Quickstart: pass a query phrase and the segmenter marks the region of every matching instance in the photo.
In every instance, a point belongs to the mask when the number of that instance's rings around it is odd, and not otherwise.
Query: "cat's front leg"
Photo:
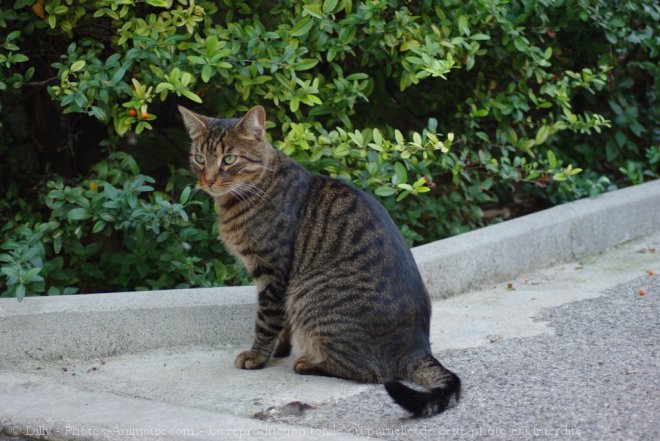
[[[291,331],[290,326],[291,325],[287,324],[280,334],[272,357],[281,358],[288,357],[291,353],[292,349],[291,340]]]
[[[286,319],[284,297],[284,288],[279,289],[273,284],[267,284],[264,288],[260,290],[258,298],[259,302],[255,330],[255,337],[251,350],[240,353],[235,360],[235,367],[242,369],[261,369],[265,366],[273,353],[279,336],[284,330],[286,323]]]

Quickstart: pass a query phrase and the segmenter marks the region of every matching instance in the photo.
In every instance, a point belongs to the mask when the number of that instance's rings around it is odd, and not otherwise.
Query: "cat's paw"
[[[316,363],[312,363],[306,356],[302,356],[296,360],[294,364],[294,370],[297,374],[304,375],[308,375],[331,376],[322,369],[321,365]]]
[[[268,358],[258,354],[251,351],[245,351],[238,355],[235,360],[235,366],[240,369],[261,369],[267,364]]]

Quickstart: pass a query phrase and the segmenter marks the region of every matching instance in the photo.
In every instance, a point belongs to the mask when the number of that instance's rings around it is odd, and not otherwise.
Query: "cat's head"
[[[199,187],[214,197],[222,196],[228,193],[239,193],[249,187],[269,169],[268,165],[274,151],[265,138],[265,112],[262,106],[252,107],[241,119],[219,119],[203,116],[179,106],[186,127],[191,138],[190,164],[191,168],[198,178]]]

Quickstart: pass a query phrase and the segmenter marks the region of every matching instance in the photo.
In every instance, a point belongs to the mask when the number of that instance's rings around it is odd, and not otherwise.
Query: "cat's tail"
[[[427,387],[429,391],[420,391],[410,388],[398,381],[386,381],[385,386],[388,393],[396,403],[416,416],[431,416],[442,412],[459,401],[461,389],[461,381],[457,375],[443,367],[440,362],[429,353],[413,362],[407,378],[414,382]]]

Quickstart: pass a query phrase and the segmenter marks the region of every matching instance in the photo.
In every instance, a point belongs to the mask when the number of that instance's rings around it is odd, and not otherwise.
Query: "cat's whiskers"
[[[266,192],[255,186],[250,184],[243,184],[240,188],[241,192],[249,197],[251,204],[254,205],[260,202],[269,203],[271,201],[270,197]]]
[[[262,200],[264,200],[268,199],[268,195],[264,190],[253,184],[249,183],[241,183],[241,188],[248,191],[249,193],[258,197]]]
[[[264,191],[258,187],[253,184],[245,183],[240,183],[235,186],[242,192],[243,196],[247,196],[253,206],[257,201],[266,202],[270,202],[270,198],[268,194]]]
[[[239,185],[236,185],[228,189],[231,194],[241,201],[241,203],[250,203],[253,205],[253,201],[250,201],[249,195],[245,193]]]

